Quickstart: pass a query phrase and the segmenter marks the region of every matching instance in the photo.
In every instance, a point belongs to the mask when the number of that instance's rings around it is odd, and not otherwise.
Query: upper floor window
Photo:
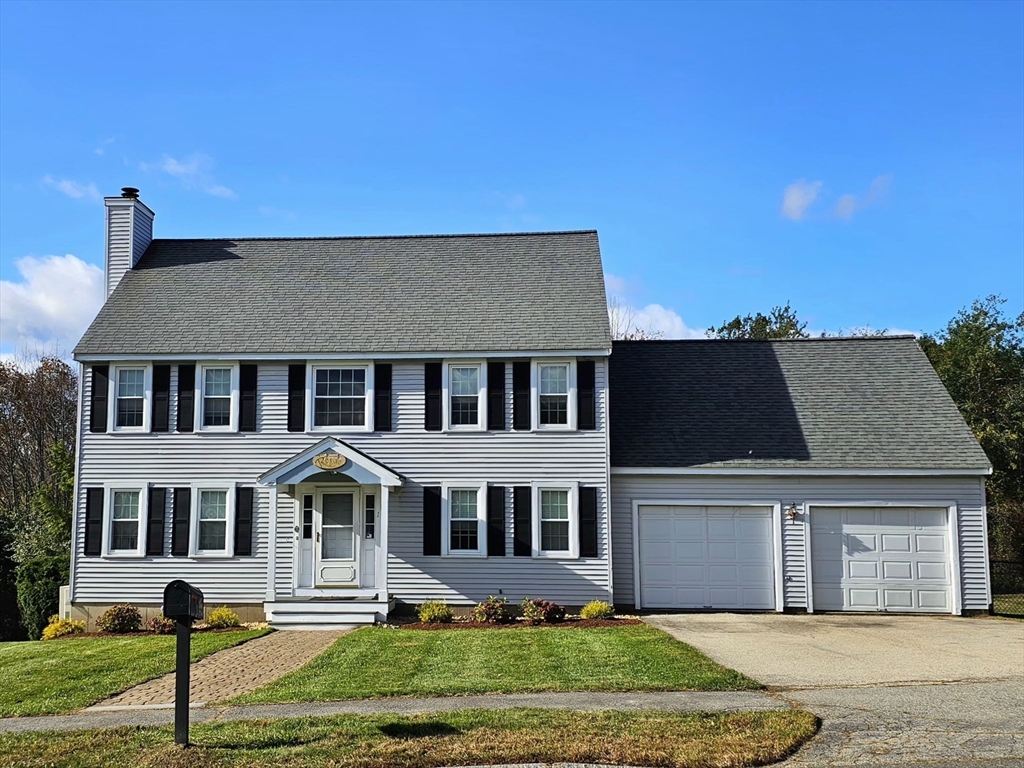
[[[539,425],[568,425],[569,385],[569,364],[538,364],[539,380]]]
[[[365,368],[315,368],[313,427],[342,426],[366,426],[366,376],[367,372]]]
[[[116,427],[143,427],[144,423],[146,389],[145,384],[146,368],[116,368]]]
[[[197,370],[196,392],[199,430],[212,431],[237,431],[239,388],[239,366],[220,363],[198,365]]]
[[[448,429],[483,429],[485,424],[486,366],[481,362],[448,363],[444,368],[443,385],[446,391],[446,424]]]

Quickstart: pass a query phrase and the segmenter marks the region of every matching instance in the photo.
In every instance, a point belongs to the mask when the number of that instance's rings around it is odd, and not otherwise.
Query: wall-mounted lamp
[[[796,522],[799,514],[798,507],[794,502],[789,505],[785,507],[785,515],[789,522],[794,523]]]

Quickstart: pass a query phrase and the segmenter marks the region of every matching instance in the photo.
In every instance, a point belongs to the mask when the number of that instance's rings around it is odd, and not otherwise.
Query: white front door
[[[336,491],[323,490],[317,493],[317,504],[314,516],[314,587],[359,587],[359,562],[361,535],[360,493],[356,490]]]

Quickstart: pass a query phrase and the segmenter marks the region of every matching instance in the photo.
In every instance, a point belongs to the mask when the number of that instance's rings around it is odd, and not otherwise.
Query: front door
[[[355,491],[322,491],[317,494],[318,502],[315,518],[314,552],[315,556],[314,575],[314,587],[359,587],[360,515],[359,493]]]

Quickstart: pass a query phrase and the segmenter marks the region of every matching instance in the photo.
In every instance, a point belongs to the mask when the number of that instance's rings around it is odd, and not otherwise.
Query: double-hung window
[[[325,366],[313,365],[312,370],[312,402],[310,422],[311,429],[335,429],[361,431],[369,430],[372,425],[372,368],[368,366]]]
[[[444,385],[446,392],[447,427],[452,430],[483,429],[485,422],[485,365],[479,362],[467,363],[448,363],[445,367]]]
[[[148,431],[150,417],[148,400],[151,395],[150,366],[137,365],[112,365],[110,380],[110,404],[108,412],[113,431]]]
[[[111,515],[110,544],[110,551],[114,553],[127,551],[136,552],[139,548],[140,496],[139,491],[128,491],[114,490],[113,494]]]
[[[444,541],[443,554],[451,556],[486,556],[486,532],[485,485],[444,487]]]
[[[234,520],[234,504],[235,490],[233,484],[226,486],[200,487],[192,486],[192,507],[190,555],[198,557],[210,556],[219,557],[231,556],[233,552]]]
[[[552,425],[568,425],[569,377],[569,364],[540,364],[538,368],[539,388],[539,422],[541,426]]]
[[[535,486],[533,502],[533,553],[535,557],[578,558],[579,547],[578,538],[578,492],[576,483],[570,483],[565,485]]]
[[[239,369],[237,365],[219,363],[201,364],[197,370],[196,393],[198,427],[200,431],[237,431],[239,388]]]

